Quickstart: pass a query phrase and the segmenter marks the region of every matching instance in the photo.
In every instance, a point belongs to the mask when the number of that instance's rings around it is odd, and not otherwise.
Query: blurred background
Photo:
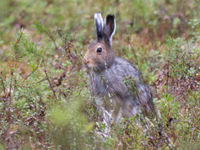
[[[95,12],[101,12],[104,17],[110,13],[116,16],[117,29],[113,38],[113,48],[117,56],[123,57],[135,65],[142,73],[146,83],[150,85],[153,91],[155,106],[160,110],[165,126],[166,133],[172,140],[172,144],[178,149],[198,149],[200,138],[200,53],[200,0],[94,0],[0,0],[0,7],[0,129],[0,149],[114,149],[120,149],[123,145],[123,149],[169,149],[166,139],[160,138],[154,127],[144,135],[142,128],[138,128],[134,123],[134,119],[130,119],[131,124],[126,124],[122,127],[112,127],[112,136],[103,139],[96,133],[105,131],[105,125],[97,120],[100,115],[96,110],[88,85],[88,77],[82,66],[82,58],[86,51],[88,44],[96,38],[93,16]]]

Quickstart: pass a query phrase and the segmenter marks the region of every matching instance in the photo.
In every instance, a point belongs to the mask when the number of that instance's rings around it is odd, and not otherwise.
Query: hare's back
[[[130,63],[126,60],[122,58],[118,57],[116,57],[114,61],[114,63],[111,68],[112,72],[114,72],[114,74],[115,74],[119,77],[123,78],[124,81],[124,78],[129,77],[130,77],[137,82],[141,82],[141,75],[139,71],[137,70],[135,66]]]
[[[103,72],[103,76],[106,78],[108,87],[110,92],[114,94],[116,94],[122,97],[126,97],[131,94],[125,83],[127,78],[131,77],[131,79],[133,79],[138,85],[141,81],[140,72],[132,65],[127,61],[124,59],[117,57],[116,57],[114,61],[114,62],[111,67],[107,69]]]

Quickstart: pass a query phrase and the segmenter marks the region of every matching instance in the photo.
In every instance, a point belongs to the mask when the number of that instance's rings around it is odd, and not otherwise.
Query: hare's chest
[[[99,75],[93,74],[90,79],[92,91],[95,97],[96,96],[104,96],[106,95],[108,91],[106,90],[108,90],[106,85],[105,78],[102,76],[98,74]]]
[[[107,72],[102,72],[102,74],[93,74],[91,79],[91,83],[92,89],[94,96],[109,96],[107,95],[113,96],[117,95],[121,97],[125,97],[130,94],[129,93],[127,88],[123,80],[124,78],[115,72],[110,72],[110,70],[105,71]]]

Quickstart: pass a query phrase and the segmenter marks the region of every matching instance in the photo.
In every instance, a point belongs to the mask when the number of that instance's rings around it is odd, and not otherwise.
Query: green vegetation
[[[138,117],[123,121],[121,126],[112,125],[111,130],[112,136],[103,139],[96,133],[104,130],[105,126],[102,122],[98,122],[99,114],[95,107],[89,90],[87,73],[82,68],[82,58],[86,51],[88,44],[95,39],[95,29],[93,17],[94,12],[101,12],[104,16],[109,13],[116,14],[117,28],[113,41],[113,49],[117,55],[126,59],[137,66],[142,73],[146,82],[152,87],[156,108],[160,111],[164,124],[165,131],[172,141],[172,145],[177,149],[198,149],[200,145],[200,50],[200,0],[112,0],[108,1],[104,0],[21,0],[0,0],[0,119],[0,149],[78,149],[82,150],[105,149],[120,149],[123,145],[123,149],[170,149],[165,138],[159,136],[158,129],[153,125],[143,134],[144,128],[137,126],[134,120]]]

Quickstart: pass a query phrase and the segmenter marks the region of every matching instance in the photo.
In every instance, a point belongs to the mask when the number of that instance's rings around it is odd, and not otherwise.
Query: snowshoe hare
[[[102,99],[107,98],[112,100],[113,107],[114,109],[113,116],[117,117],[120,111],[124,117],[131,117],[141,112],[145,112],[147,114],[154,111],[154,104],[153,104],[151,91],[148,86],[143,83],[142,78],[140,72],[136,68],[136,67],[131,64],[127,61],[122,58],[116,57],[112,49],[112,37],[114,34],[116,26],[115,19],[115,15],[107,15],[104,21],[104,23],[102,18],[101,13],[95,13],[94,18],[96,26],[97,41],[90,44],[86,53],[83,59],[83,61],[87,69],[90,76],[90,82],[93,95],[96,101],[97,107],[104,107],[104,103]]]

